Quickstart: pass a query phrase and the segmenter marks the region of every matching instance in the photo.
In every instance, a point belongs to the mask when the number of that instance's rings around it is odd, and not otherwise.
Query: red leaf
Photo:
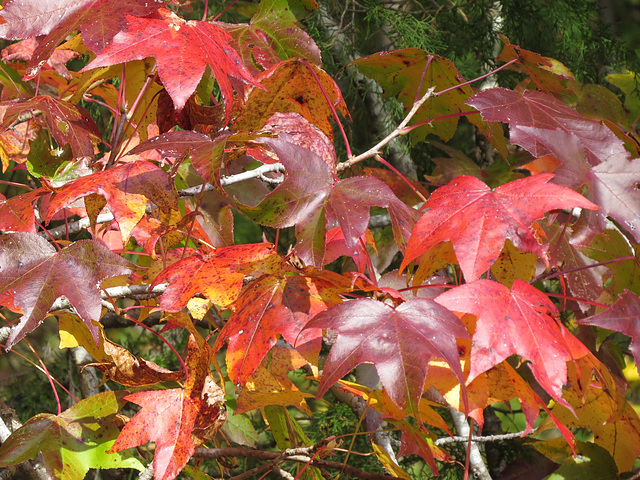
[[[369,254],[366,248],[367,243],[375,249],[375,242],[370,231],[367,230],[365,234],[359,238],[357,244],[350,248],[346,245],[344,236],[340,227],[336,227],[327,232],[326,238],[324,264],[329,264],[341,256],[348,256],[352,258],[356,266],[358,272],[364,273],[368,265],[367,258]]]
[[[322,396],[329,388],[358,365],[367,362],[374,363],[382,384],[395,404],[401,408],[418,409],[418,401],[423,392],[429,359],[436,357],[448,362],[462,386],[464,381],[459,359],[456,338],[468,338],[469,334],[458,318],[445,308],[429,299],[410,299],[395,308],[372,299],[364,299],[345,302],[329,309],[313,318],[304,328],[325,328],[335,330],[337,338],[330,351],[319,387],[318,396]]]
[[[159,9],[154,15],[144,18],[128,17],[129,26],[115,36],[111,44],[107,47],[87,66],[82,71],[145,58],[151,56],[156,59],[159,77],[174,103],[176,111],[180,111],[194,92],[204,73],[207,66],[210,66],[219,84],[226,107],[226,119],[230,119],[233,95],[232,78],[236,79],[236,90],[247,84],[258,86],[238,55],[229,45],[232,37],[217,25],[210,23],[192,20],[187,22],[166,9]]]
[[[431,468],[435,475],[438,471],[434,457],[434,454],[438,456],[438,460],[443,461],[451,461],[450,455],[444,450],[436,446],[427,429],[422,424],[413,425],[406,420],[392,422],[402,432],[400,448],[398,452],[398,457],[402,457],[409,454],[419,455]]]
[[[592,325],[611,330],[618,331],[632,338],[629,349],[634,358],[639,372],[640,372],[640,344],[637,339],[640,339],[640,325],[638,321],[640,317],[640,297],[629,290],[625,290],[614,304],[606,310],[598,314],[586,318],[580,319],[576,322],[583,325]]]
[[[144,16],[154,11],[164,3],[159,0],[129,0],[125,2],[106,0],[6,0],[0,14],[6,23],[0,26],[0,37],[12,40],[23,39],[44,35],[44,39],[36,49],[29,63],[28,77],[32,78],[37,74],[42,62],[48,59],[54,52],[59,43],[75,30],[81,29],[84,44],[96,53],[100,52],[116,33],[126,26],[125,14]]]
[[[236,312],[232,315],[219,335],[213,348],[217,351],[228,339],[229,343],[226,356],[228,375],[232,381],[243,383],[248,380],[280,336],[290,344],[296,346],[301,353],[316,356],[320,349],[321,330],[304,327],[310,317],[341,301],[338,295],[352,290],[350,279],[332,273],[305,269],[306,275],[265,276],[257,280],[245,289],[235,305]]]
[[[4,231],[36,233],[34,207],[33,205],[37,198],[43,194],[43,189],[39,189],[24,193],[7,199],[0,193],[0,230]]]
[[[93,325],[92,320],[99,320],[101,312],[101,296],[98,286],[103,279],[114,276],[132,273],[135,266],[123,258],[113,253],[101,244],[91,240],[79,240],[59,252],[43,238],[29,233],[15,233],[0,235],[0,292],[11,290],[15,305],[22,309],[23,315],[19,323],[12,328],[7,344],[9,348],[38,326],[45,317],[55,300],[63,295],[67,297],[91,332],[97,344],[99,330]]]
[[[177,198],[167,175],[162,169],[149,162],[140,161],[123,165],[80,178],[67,184],[56,192],[51,199],[45,221],[49,221],[56,212],[81,198],[91,194],[98,194],[104,197],[120,227],[124,242],[128,239],[131,231],[144,215],[148,201],[152,201],[161,209],[166,210],[177,207]]]
[[[505,240],[510,239],[519,250],[543,255],[548,247],[540,245],[531,228],[534,221],[543,217],[545,212],[555,209],[579,207],[594,209],[600,208],[572,190],[548,183],[554,175],[542,174],[513,181],[491,190],[486,184],[472,176],[459,176],[447,185],[439,188],[433,193],[424,206],[426,211],[413,230],[401,268],[402,270],[413,260],[441,242],[451,241],[466,282],[473,281],[488,270],[503,248]]]
[[[567,361],[588,353],[587,349],[567,332],[565,328],[554,319],[559,313],[553,303],[541,292],[525,282],[516,279],[511,289],[491,280],[478,280],[455,288],[438,296],[436,301],[453,311],[473,314],[478,318],[471,351],[471,367],[468,382],[514,354],[531,361],[531,370],[542,387],[559,402],[566,404],[562,398],[562,387],[567,381]]]
[[[115,452],[145,444],[151,441],[156,443],[153,462],[154,478],[160,480],[171,480],[179,474],[193,454],[195,448],[210,440],[218,431],[226,419],[223,392],[210,375],[211,348],[197,332],[190,318],[186,314],[170,316],[164,330],[176,328],[186,328],[189,333],[187,366],[187,377],[182,388],[157,391],[144,391],[128,395],[125,399],[141,406],[141,410],[126,424],[109,452]]]
[[[156,391],[144,391],[128,395],[125,399],[142,406],[141,410],[126,424],[110,451],[115,452],[125,449],[139,446],[151,441],[156,443],[153,463],[154,477],[159,480],[170,480],[176,477],[184,467],[195,451],[195,446],[191,435],[199,413],[199,406],[198,402],[186,394],[185,390],[179,388]]]
[[[210,255],[194,255],[178,261],[159,274],[154,281],[152,287],[165,282],[170,283],[160,299],[160,308],[172,312],[177,312],[183,309],[194,295],[199,293],[221,306],[227,307],[235,301],[243,286],[243,280],[245,276],[250,274],[257,275],[272,271],[279,271],[282,260],[274,251],[272,244],[263,243],[259,244],[235,245],[217,249]]]
[[[27,61],[31,60],[35,50],[38,46],[39,41],[35,38],[30,38],[19,42],[12,44],[5,48],[0,53],[0,57],[3,61],[8,62],[12,60],[18,60]],[[62,76],[67,80],[71,80],[72,76],[64,64],[71,60],[81,56],[79,53],[71,50],[56,49],[52,54],[46,63],[57,73]]]
[[[4,102],[0,105],[0,113],[2,121],[0,131],[6,130],[22,113],[38,111],[42,112],[42,116],[34,116],[34,121],[42,126],[47,128],[60,147],[69,144],[75,157],[94,157],[94,145],[100,138],[100,132],[86,110],[73,104],[56,99],[50,96],[38,96],[25,100],[21,99]]]

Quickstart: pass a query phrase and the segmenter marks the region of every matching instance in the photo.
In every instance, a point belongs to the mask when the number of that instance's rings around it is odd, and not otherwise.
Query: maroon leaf
[[[571,237],[571,228],[556,222],[549,225],[542,221],[540,226],[545,232],[552,249],[553,255],[550,259],[551,265],[561,265],[561,270],[569,271],[569,273],[564,273],[563,276],[572,295],[577,298],[586,300],[595,301],[599,298],[603,291],[603,281],[602,274],[605,267],[593,265],[597,262],[590,259],[579,250]],[[579,302],[579,306],[584,313],[593,306],[583,302]]]
[[[256,134],[242,132],[237,134],[223,133],[212,139],[203,134],[192,131],[172,131],[148,140],[133,148],[127,155],[134,155],[148,150],[155,149],[164,157],[181,157],[189,154],[193,166],[203,179],[214,185],[219,185],[221,174],[220,169],[223,162],[226,149],[242,148],[243,143],[255,139]]]
[[[625,290],[611,307],[601,313],[576,321],[580,324],[585,325],[592,325],[623,333],[631,338],[629,349],[635,360],[639,373],[640,371],[640,344],[638,341],[640,338],[640,322],[637,321],[640,317],[640,297],[635,293]]]
[[[353,248],[366,230],[370,216],[370,207],[375,206],[389,209],[396,240],[402,249],[419,213],[399,200],[387,185],[374,177],[354,177],[342,180],[335,179],[329,166],[317,155],[311,151],[289,142],[285,134],[281,138],[264,140],[276,153],[286,168],[286,179],[256,207],[241,206],[242,210],[257,223],[278,228],[296,226],[296,254],[305,262],[319,267],[323,265],[325,242],[326,218],[334,219],[341,228],[347,248]]]
[[[164,3],[160,0],[130,0],[126,2],[106,0],[6,0],[0,14],[6,23],[0,26],[0,38],[15,40],[45,35],[44,39],[37,47],[28,65],[28,77],[32,78],[37,74],[40,67],[54,52],[59,43],[75,30],[81,29],[84,44],[98,54],[111,40],[113,36],[125,27],[127,14],[137,16],[144,16],[159,8]]]
[[[479,110],[484,120],[510,123],[510,141],[527,149],[536,156],[541,156],[552,152],[546,143],[530,135],[529,131],[520,129],[521,126],[547,130],[554,130],[558,129],[576,136],[585,150],[588,162],[592,166],[603,162],[614,155],[627,155],[623,143],[614,135],[612,131],[600,122],[588,119],[552,96],[542,92],[527,90],[521,93],[503,88],[494,88],[480,92],[466,102]]]
[[[126,155],[135,155],[150,150],[155,149],[164,157],[173,157],[177,158],[187,153],[194,155],[193,153],[201,143],[208,144],[212,140],[206,135],[193,131],[187,131],[181,130],[179,131],[169,132],[145,141],[128,151]]]
[[[578,189],[586,186],[585,196],[602,208],[598,211],[583,212],[579,224],[573,228],[583,233],[580,243],[585,244],[591,239],[593,234],[603,231],[606,227],[606,217],[609,216],[620,223],[636,240],[640,242],[640,192],[637,186],[640,182],[640,159],[630,159],[628,152],[621,153],[615,144],[611,143],[611,150],[617,152],[599,164],[590,164],[588,152],[584,149],[580,139],[573,134],[558,130],[551,131],[537,129],[533,127],[519,127],[538,143],[547,145],[549,149],[562,163],[554,172],[554,183],[571,188]]]
[[[12,100],[0,104],[0,116],[1,120],[0,131],[4,131],[22,114],[26,112],[34,114],[34,120],[42,126],[47,128],[60,147],[69,144],[75,157],[85,157],[94,158],[94,145],[100,138],[100,132],[86,110],[73,104],[56,99],[50,96],[38,96],[25,100]],[[36,116],[34,112],[41,112],[43,116]]]
[[[79,240],[59,252],[43,238],[29,233],[0,234],[0,292],[10,291],[14,304],[23,310],[23,315],[19,323],[12,328],[7,344],[7,348],[11,347],[40,324],[57,298],[66,296],[98,342],[98,328],[92,324],[92,320],[99,320],[101,312],[101,298],[99,284],[105,278],[131,273],[136,268],[132,263],[113,253],[100,243],[90,240]]]
[[[422,394],[430,359],[435,357],[447,362],[463,386],[464,380],[459,360],[456,338],[468,338],[469,334],[458,318],[445,308],[429,299],[410,299],[395,308],[373,299],[364,299],[345,302],[329,309],[313,318],[304,328],[323,328],[335,330],[337,338],[330,351],[319,387],[318,396],[322,396],[331,386],[361,363],[370,362],[375,365],[382,384],[395,404],[401,408],[408,406],[417,410],[419,398]]]
[[[537,157],[552,153],[563,163],[556,171],[554,182],[570,188],[588,187],[586,194],[588,198],[602,207],[602,211],[590,213],[583,219],[583,223],[594,223],[588,227],[590,233],[603,230],[607,215],[625,226],[636,240],[640,242],[640,217],[636,216],[640,208],[640,193],[636,187],[640,180],[640,159],[631,160],[623,142],[604,123],[586,118],[560,101],[545,93],[529,90],[519,93],[502,88],[496,88],[480,92],[466,103],[480,109],[484,120],[505,122],[510,124],[510,141],[525,148]]]

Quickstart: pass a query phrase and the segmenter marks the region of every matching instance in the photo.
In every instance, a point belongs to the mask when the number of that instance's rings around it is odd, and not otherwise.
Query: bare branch
[[[149,463],[146,468],[142,471],[138,477],[138,480],[153,480],[153,464]]]
[[[468,422],[465,414],[450,406],[448,404],[440,392],[432,387],[426,392],[427,397],[431,400],[443,405],[447,405],[451,415],[453,423],[460,437],[453,437],[463,439],[464,442],[468,442],[471,435],[471,440],[469,460],[470,465],[474,478],[481,480],[493,480],[486,466],[477,442],[475,442]],[[437,445],[439,440],[444,440],[440,443],[453,443],[452,441],[444,442],[445,439],[438,439],[436,442]]]
[[[383,100],[383,90],[376,82],[362,74],[355,68],[347,66],[345,70],[356,84],[364,85],[363,94],[372,124],[373,130],[383,135],[387,134],[395,122],[394,116],[388,101]],[[343,30],[345,9],[342,13],[342,17],[339,22],[332,16],[324,3],[320,3],[316,16],[324,28],[328,37],[332,39],[330,47],[335,57],[339,59],[339,63],[346,65],[362,56],[357,50],[353,41]],[[407,177],[417,178],[416,166],[408,151],[408,146],[402,137],[395,137],[388,145],[388,161]]]
[[[474,478],[481,480],[493,480],[485,464],[480,450],[477,443],[472,441],[470,446],[469,461]],[[462,438],[466,438],[467,443],[469,441],[469,437],[472,436],[471,430],[466,418],[465,414],[452,407],[449,408],[455,428]]]
[[[380,149],[397,137],[403,135],[403,130],[418,110],[429,98],[433,96],[436,87],[435,86],[428,89],[426,93],[417,101],[401,123],[386,137],[373,147],[360,155],[352,157],[348,161],[341,163],[337,166],[337,171],[341,172],[350,167],[364,160],[375,156],[380,153]]]
[[[308,456],[317,446],[302,447],[303,451],[307,449],[307,455],[300,455],[298,452],[302,449],[290,449],[283,452],[273,451],[263,451],[239,447],[230,447],[206,449],[207,448],[198,448],[194,454],[195,457],[215,458],[226,457],[247,457],[265,460],[293,461],[299,463],[309,464],[314,467],[341,470],[347,475],[364,480],[390,480],[396,477],[388,475],[365,472],[357,468],[346,465],[340,462],[329,461]],[[236,476],[232,478],[239,480]]]
[[[471,439],[472,442],[488,443],[489,442],[498,442],[517,438],[521,438],[528,433],[533,434],[534,432],[523,431],[512,433],[481,436],[473,436]],[[438,446],[454,443],[464,443],[469,441],[469,438],[464,436],[455,436],[451,437],[445,437],[437,439],[434,443]]]

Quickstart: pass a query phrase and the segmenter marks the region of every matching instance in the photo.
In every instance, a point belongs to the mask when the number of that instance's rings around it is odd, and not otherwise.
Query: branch
[[[221,178],[220,185],[225,186],[245,181],[250,179],[257,178],[269,183],[281,183],[282,179],[275,179],[267,177],[266,174],[276,172],[285,173],[285,167],[280,163],[274,164],[265,164],[253,170],[246,171],[242,173]],[[76,234],[90,226],[90,222],[88,218],[84,218],[74,222],[71,222],[67,225],[62,225],[48,230],[49,236],[46,232],[40,232],[40,235],[46,237],[50,236],[56,239],[65,238],[67,231],[71,234]],[[216,189],[216,187],[207,183],[204,188],[200,185],[180,190],[177,193],[181,198],[199,195],[203,191],[211,191]],[[113,221],[115,217],[112,213],[99,214],[95,222],[98,224],[107,223]]]
[[[138,480],[153,480],[153,463],[149,463],[145,469],[141,472],[140,473],[138,477]]]
[[[161,295],[166,289],[168,285],[166,282],[155,286],[154,288],[150,290],[150,285],[142,285],[120,286],[104,289],[102,293],[102,298],[106,303],[109,299],[118,298],[148,299]],[[59,297],[53,304],[50,309],[50,311],[54,311],[66,309],[71,309],[72,305],[66,297]],[[109,303],[107,308],[112,307]]]
[[[472,440],[471,442],[469,456],[469,462],[475,479],[482,480],[492,480],[477,443]],[[466,415],[452,407],[449,407],[453,422],[460,436],[465,439],[466,442],[469,442],[469,438],[472,435],[470,427],[466,419]]]
[[[245,457],[254,458],[262,460],[291,461],[307,464],[314,467],[341,470],[347,475],[364,480],[390,480],[396,478],[388,475],[365,472],[357,468],[346,465],[340,462],[329,461],[317,458],[311,458],[309,455],[319,446],[315,445],[314,446],[289,449],[282,451],[263,451],[239,447],[230,447],[206,449],[207,448],[199,448],[195,451],[194,456],[214,459],[222,457]],[[240,480],[238,477],[232,477],[236,480]],[[242,474],[240,477],[245,478]]]
[[[102,292],[102,296],[104,303],[109,298],[122,298],[147,299],[161,295],[165,291],[168,284],[160,284],[149,292],[149,285],[138,285],[114,287],[106,289]],[[99,320],[105,328],[122,328],[137,325],[132,321],[113,313],[111,309]],[[66,297],[59,297],[51,307],[49,311],[71,310],[73,307]],[[162,319],[162,312],[155,312],[146,317],[143,323],[148,326],[158,325]],[[0,328],[0,345],[6,344],[11,331],[11,326],[4,326]],[[203,328],[209,328],[209,323],[205,320],[197,320],[196,325]],[[130,314],[137,319],[138,310],[133,310]],[[112,308],[111,304],[107,303],[108,308]]]
[[[404,134],[403,130],[408,124],[412,117],[416,114],[418,110],[429,98],[433,96],[436,87],[435,86],[428,89],[427,91],[413,106],[402,122],[386,137],[373,147],[359,155],[351,158],[347,161],[339,164],[337,167],[338,174],[339,173],[363,160],[373,157],[380,153],[380,149],[386,145],[395,138]]]
[[[362,74],[355,67],[346,67],[345,70],[355,83],[365,85],[363,94],[366,106],[372,123],[373,129],[383,136],[390,130],[390,126],[394,124],[395,120],[390,103],[383,98],[383,90],[376,82]],[[315,17],[325,29],[327,37],[331,39],[330,47],[339,64],[347,65],[361,56],[353,42],[344,32],[342,28],[342,19],[339,24],[331,15],[324,3],[320,3]],[[399,138],[388,144],[388,161],[407,177],[417,178],[416,166],[408,151],[408,145],[404,138]]]
[[[471,441],[474,442],[486,443],[491,442],[496,442],[518,438],[522,438],[526,434],[533,434],[535,430],[530,432],[525,430],[520,432],[501,434],[482,436],[472,436]],[[452,437],[445,437],[437,439],[434,443],[438,446],[454,443],[465,443],[469,441],[468,436],[454,436]]]
[[[426,392],[429,399],[443,405],[447,405],[451,415],[453,423],[459,435],[457,438],[464,442],[468,442],[471,435],[471,440],[469,456],[469,463],[475,479],[482,480],[493,480],[485,464],[477,442],[472,435],[470,427],[467,422],[465,414],[450,406],[440,392],[432,387]],[[444,438],[436,440],[436,444],[454,443],[452,441],[446,441]]]

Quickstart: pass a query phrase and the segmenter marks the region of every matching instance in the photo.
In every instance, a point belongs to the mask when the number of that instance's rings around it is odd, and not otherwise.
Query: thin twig
[[[386,137],[373,147],[361,154],[351,158],[345,162],[341,163],[337,166],[337,172],[339,173],[364,160],[375,156],[380,153],[380,149],[397,137],[403,135],[403,130],[418,110],[428,99],[434,95],[435,86],[428,89],[427,91],[413,106],[402,122]]]
[[[110,298],[122,298],[147,299],[159,296],[166,290],[168,284],[164,283],[155,286],[154,288],[150,290],[150,285],[145,284],[141,285],[121,286],[113,287],[106,289],[102,292],[102,300],[106,301]],[[72,308],[71,302],[65,297],[60,297],[54,302],[49,311],[67,310]],[[2,333],[4,326],[0,330],[0,342],[2,339]]]
[[[513,433],[501,434],[482,436],[473,436],[471,439],[472,442],[488,443],[489,442],[497,442],[522,437],[526,434],[533,434],[535,431],[522,431]],[[454,443],[464,443],[469,441],[468,436],[454,436],[452,437],[445,437],[437,439],[434,443],[438,446]]]

